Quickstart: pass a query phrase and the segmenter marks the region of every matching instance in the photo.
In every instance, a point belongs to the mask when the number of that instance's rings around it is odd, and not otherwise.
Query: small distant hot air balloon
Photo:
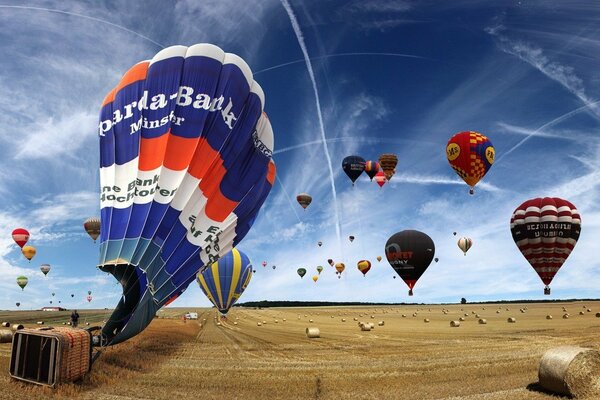
[[[376,173],[375,177],[375,181],[380,187],[381,188],[387,181],[387,180],[383,171],[380,170],[380,171]]]
[[[352,241],[356,238],[355,237],[351,235],[347,238],[349,238],[350,242],[354,242]]]
[[[312,278],[313,281],[316,282],[317,282],[318,278],[319,278],[318,275],[314,275]]]
[[[472,247],[472,241],[470,238],[466,237],[461,237],[458,241],[457,243],[458,247],[462,250],[465,256],[466,256],[467,251]]]
[[[24,276],[20,276],[18,277],[17,277],[16,281],[19,287],[21,287],[21,288],[23,291],[28,282],[28,278]]]
[[[88,291],[88,295],[91,295],[92,293],[92,291]]]
[[[74,296],[74,294],[71,294],[72,299]]]
[[[469,185],[470,189],[469,193],[474,195],[474,186],[482,179],[492,166],[495,158],[495,150],[490,140],[485,136],[477,132],[471,131],[464,131],[456,134],[449,139],[446,150],[448,162],[458,175]]]
[[[457,232],[453,232],[453,235],[456,236],[457,234]]]
[[[51,268],[52,267],[48,264],[42,264],[40,267],[41,272],[46,276],[50,270]]]
[[[305,209],[310,205],[312,201],[312,197],[309,194],[305,193],[301,193],[296,196],[297,202],[301,205],[303,209]]]
[[[100,234],[101,232],[100,233],[101,222],[99,218],[95,217],[89,217],[83,224],[84,228],[90,237],[93,239],[94,243]]]
[[[375,257],[377,258],[377,259],[379,263],[382,259],[382,257],[380,256]]]
[[[318,243],[317,243],[320,248],[322,245],[322,241],[318,241]]]
[[[345,264],[343,263],[336,263],[335,266],[337,272],[336,273],[338,274],[338,278],[340,278],[342,273],[343,272],[345,268]]]
[[[89,294],[86,298],[88,302],[91,302],[92,300],[92,296],[90,295]]]
[[[363,273],[363,276],[366,276],[366,273],[371,269],[371,265],[370,261],[366,260],[362,260],[357,263],[357,267],[360,272]]]
[[[319,265],[316,269],[317,269],[319,276],[323,270],[323,267]]]
[[[15,303],[17,307],[19,307],[21,303],[19,302],[17,302]]]
[[[30,261],[36,255],[36,251],[35,247],[31,246],[23,246],[21,250],[23,255]]]
[[[389,153],[384,153],[379,158],[379,162],[383,171],[385,177],[387,181],[390,181],[392,176],[394,175],[396,171],[395,169],[398,163],[398,159],[396,155]]]
[[[327,260],[330,266],[334,266],[335,265],[333,260],[331,259],[329,259]]]
[[[434,262],[435,260],[436,264],[439,260],[439,258],[434,258]]]
[[[365,165],[365,172],[369,177],[371,181],[372,181],[375,176],[380,169],[380,164],[376,161],[367,161]]]
[[[274,265],[273,264],[272,269],[276,269],[276,266]]]
[[[13,240],[22,248],[27,242],[30,236],[29,232],[26,229],[22,228],[18,228],[13,230],[12,235]]]
[[[303,277],[306,273],[307,272],[305,268],[299,268],[297,269],[297,273],[302,279]]]
[[[50,302],[49,300],[49,304],[53,304],[53,303],[52,299]]]
[[[266,267],[267,266],[267,262],[265,261],[263,261],[262,264],[263,267]]]
[[[51,295],[54,297],[55,295],[54,291]]]
[[[342,167],[347,176],[348,176],[354,186],[354,183],[362,173],[365,169],[366,162],[362,157],[354,155],[355,156],[351,156],[345,157],[342,163]]]
[[[59,299],[58,303],[60,304],[61,302]]]
[[[256,270],[253,270],[253,273],[256,273]]]

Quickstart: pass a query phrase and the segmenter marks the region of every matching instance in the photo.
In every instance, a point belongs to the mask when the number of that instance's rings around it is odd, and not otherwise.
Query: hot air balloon
[[[402,278],[409,288],[409,296],[413,295],[413,288],[417,281],[429,266],[434,257],[435,251],[435,246],[433,241],[429,236],[422,232],[414,230],[406,230],[393,234],[388,240],[385,247],[386,258],[397,274]]]
[[[242,252],[235,248],[209,267],[198,273],[197,277],[197,281],[204,293],[208,298],[222,314],[226,314],[230,308],[239,298],[251,280],[252,274],[252,265],[250,259]]]
[[[19,302],[17,302],[15,303],[17,307],[20,307],[21,303]]]
[[[347,238],[349,238],[350,242],[354,242],[352,241],[356,238],[355,237],[351,235]]]
[[[256,273],[256,270],[253,270],[253,273]]]
[[[54,297],[55,295],[54,291],[51,295]]]
[[[15,228],[12,233],[12,237],[15,242],[19,247],[23,248],[23,247],[27,242],[30,236],[29,232],[26,229],[22,228]]]
[[[316,283],[319,277],[317,276],[319,275],[314,275],[312,278],[312,280]]]
[[[472,247],[472,241],[470,238],[466,237],[461,237],[458,241],[457,243],[458,247],[462,250],[465,256],[466,256],[467,251]]]
[[[100,233],[101,222],[99,218],[95,217],[89,217],[83,224],[84,228],[90,237],[94,240],[94,244]]]
[[[50,302],[49,300],[49,304],[53,304],[53,303],[52,299]]]
[[[384,153],[379,158],[379,163],[387,181],[390,181],[392,176],[394,175],[396,171],[395,169],[398,163],[398,159],[396,155],[389,153]]]
[[[90,302],[92,301],[92,296],[90,295],[89,294],[86,298],[87,301]]]
[[[302,279],[303,277],[306,273],[307,272],[305,268],[299,268],[297,269],[297,273]]]
[[[380,256],[375,257],[377,258],[377,259],[379,263],[382,259],[382,257]]]
[[[30,261],[36,255],[36,251],[35,247],[31,246],[23,246],[21,250],[23,255]]]
[[[112,273],[123,285],[124,295],[95,341],[103,345],[117,344],[135,336],[148,326],[159,308],[177,298],[195,278],[201,267],[210,265],[232,250],[248,233],[274,182],[275,166],[272,160],[273,134],[269,120],[263,112],[264,94],[246,63],[239,57],[210,44],[199,44],[190,47],[176,46],[163,49],[149,61],[140,62],[131,68],[104,100],[99,120],[100,154],[101,241],[99,266],[102,271]]]
[[[21,288],[23,291],[28,282],[28,278],[24,276],[20,276],[18,277],[17,277],[16,281],[19,287],[21,287]]]
[[[335,264],[333,260],[331,259],[329,259],[327,260],[330,266],[334,266]]]
[[[474,187],[485,175],[493,164],[495,157],[495,150],[490,140],[485,136],[477,132],[471,131],[464,131],[456,134],[449,139],[446,150],[447,158],[451,166],[455,171],[470,187],[470,194],[474,194]]]
[[[435,260],[436,264],[439,260],[439,258],[434,258],[434,262]]]
[[[88,291],[88,295],[91,295],[92,293],[92,291]]]
[[[365,173],[369,176],[370,180],[372,181],[375,176],[380,169],[380,164],[376,161],[367,161],[365,164],[365,170],[364,168]]]
[[[71,294],[72,299],[74,296],[74,294]]]
[[[366,276],[366,273],[371,269],[371,265],[370,261],[366,260],[362,260],[357,263],[357,267],[360,272],[363,273],[363,276]]]
[[[50,270],[51,268],[52,267],[48,264],[42,264],[40,267],[41,272],[46,276]]]
[[[510,223],[510,227],[513,239],[521,252],[545,284],[544,295],[550,295],[550,284],[554,277],[574,248],[581,232],[581,217],[575,206],[568,201],[560,198],[550,198],[546,197],[527,200],[514,210]]]
[[[317,241],[319,242],[317,243],[320,248],[322,246],[322,242],[321,241]]]
[[[453,232],[453,235],[456,236],[457,234],[457,232]]]
[[[273,264],[272,269],[276,269],[276,266],[274,265]]]
[[[387,180],[383,171],[380,170],[375,176],[375,181],[380,187],[381,188],[387,181]]]
[[[262,264],[263,267],[266,267],[267,266],[267,262],[265,261],[263,261]]]
[[[336,273],[338,276],[338,278],[341,278],[341,275],[345,268],[345,264],[343,263],[336,263],[335,265]]]
[[[317,269],[319,276],[323,270],[323,267],[319,265],[316,269]]]
[[[297,202],[301,205],[303,209],[305,209],[310,205],[312,201],[312,197],[309,194],[305,193],[301,193],[296,196]]]
[[[343,159],[342,166],[343,170],[350,179],[354,186],[354,183],[362,173],[365,169],[365,161],[362,157],[358,156],[348,156]]]

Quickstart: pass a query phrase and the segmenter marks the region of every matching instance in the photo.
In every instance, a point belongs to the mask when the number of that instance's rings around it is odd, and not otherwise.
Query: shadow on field
[[[141,334],[123,343],[105,349],[99,358],[93,365],[92,370],[80,381],[60,385],[56,389],[10,380],[11,392],[18,395],[10,398],[36,399],[61,398],[77,398],[92,390],[109,386],[116,389],[119,385],[126,385],[128,381],[139,375],[153,370],[174,355],[184,342],[193,341],[199,330],[199,324],[183,322],[164,319],[166,320],[156,320]]]
[[[535,382],[525,386],[528,391],[545,394],[549,395],[556,399],[572,399],[572,397],[559,395],[555,393],[549,391],[542,387],[539,383],[540,382]]]

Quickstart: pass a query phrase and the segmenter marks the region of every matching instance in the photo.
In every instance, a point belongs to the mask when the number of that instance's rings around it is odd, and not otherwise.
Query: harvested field
[[[562,307],[582,309],[583,303],[527,304],[527,314],[521,314],[517,324],[506,323],[510,314],[504,305],[496,314],[497,306],[467,305],[444,306],[448,313],[442,313],[442,306],[419,306],[419,316],[431,320],[426,325],[421,318],[402,318],[402,314],[413,314],[418,306],[244,309],[237,308],[217,327],[216,310],[167,309],[139,336],[125,343],[106,350],[82,382],[64,385],[55,390],[15,382],[8,377],[10,344],[0,344],[0,393],[11,399],[75,398],[101,400],[202,398],[207,399],[466,399],[554,399],[558,398],[537,390],[538,364],[545,351],[556,346],[571,345],[600,349],[598,338],[600,322],[594,313],[576,314],[567,319],[545,319],[548,314],[561,314]],[[20,322],[33,327],[42,320],[49,325],[69,317],[39,312],[0,313],[0,321]],[[360,318],[358,314],[386,321],[372,331],[361,331],[356,325],[342,322],[341,318]],[[467,318],[455,329],[448,323],[467,313],[478,314],[488,322],[484,326],[475,318]],[[109,311],[79,312],[91,322],[100,322]],[[186,311],[197,311],[200,319],[185,322],[179,318]],[[319,327],[320,338],[308,339],[305,331],[308,326]],[[585,302],[591,309],[600,309],[600,303]],[[511,304],[508,308],[517,309],[525,305]]]

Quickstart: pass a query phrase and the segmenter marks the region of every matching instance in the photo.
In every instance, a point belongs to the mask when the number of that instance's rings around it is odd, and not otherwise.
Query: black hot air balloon
[[[353,186],[354,183],[363,172],[365,168],[366,161],[362,157],[358,156],[349,156],[345,157],[342,163],[342,167],[347,176],[351,179]]]
[[[402,278],[409,288],[409,296],[413,295],[413,288],[417,281],[429,266],[434,257],[435,251],[435,246],[433,240],[426,234],[422,232],[414,230],[406,230],[393,234],[387,241],[385,248],[385,252],[387,260],[398,275]]]

